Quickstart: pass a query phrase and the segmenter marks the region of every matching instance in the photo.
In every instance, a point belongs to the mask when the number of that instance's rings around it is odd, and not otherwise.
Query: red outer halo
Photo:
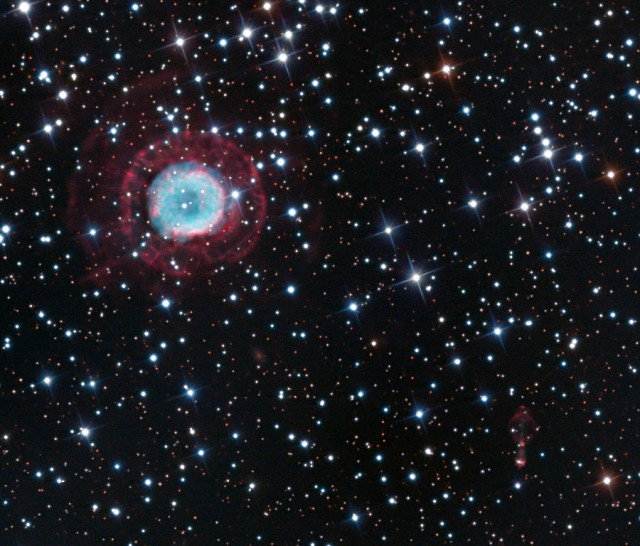
[[[112,145],[103,134],[93,134],[87,139],[81,155],[82,168],[71,178],[68,221],[92,260],[90,275],[106,285],[111,284],[109,280],[128,284],[137,277],[147,280],[190,277],[209,273],[221,264],[236,262],[248,254],[257,244],[266,213],[266,200],[259,175],[249,157],[233,143],[213,134],[190,131],[143,143],[135,150],[130,146]],[[185,161],[193,161],[213,168],[220,172],[225,182],[238,195],[229,206],[223,227],[213,234],[206,234],[181,242],[163,238],[152,228],[147,211],[148,187],[156,175],[170,165]],[[94,228],[97,234],[95,238],[87,234]]]

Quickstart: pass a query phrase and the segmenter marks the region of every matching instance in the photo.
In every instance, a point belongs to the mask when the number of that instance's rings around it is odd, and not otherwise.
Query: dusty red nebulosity
[[[526,446],[533,438],[537,430],[537,424],[533,418],[529,409],[525,406],[521,406],[508,423],[510,434],[517,445],[518,451],[515,461],[517,468],[523,468],[526,464]]]

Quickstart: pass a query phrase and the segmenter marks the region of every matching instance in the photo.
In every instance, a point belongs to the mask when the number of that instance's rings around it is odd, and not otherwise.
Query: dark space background
[[[638,403],[638,161],[640,150],[639,7],[619,2],[344,2],[129,2],[71,1],[4,5],[0,20],[0,344],[0,544],[34,544],[636,544],[640,541]],[[147,142],[149,134],[213,129],[261,165],[268,210],[258,243],[244,258],[180,279],[129,257],[132,249],[107,243],[120,224],[96,225],[101,198],[118,194],[126,162],[84,188],[95,207],[77,211],[68,181],[88,163],[99,165]],[[537,423],[523,424],[527,465],[518,469],[509,420],[523,408]],[[80,152],[90,135],[102,134],[105,146],[91,156]],[[87,233],[73,230],[86,217]]]

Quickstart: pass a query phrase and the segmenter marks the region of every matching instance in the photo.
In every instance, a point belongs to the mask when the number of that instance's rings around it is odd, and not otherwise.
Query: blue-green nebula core
[[[192,238],[216,233],[224,226],[227,195],[221,176],[215,169],[193,161],[184,161],[167,166],[154,178],[149,188],[147,207],[150,220],[153,227],[161,236],[179,242],[185,242]]]

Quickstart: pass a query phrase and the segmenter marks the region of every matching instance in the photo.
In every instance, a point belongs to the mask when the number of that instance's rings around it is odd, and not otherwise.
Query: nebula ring
[[[222,176],[213,169],[194,162],[181,162],[167,167],[153,179],[148,191],[147,210],[152,225],[161,236],[181,242],[185,242],[194,237],[217,233],[228,214],[229,204],[228,193],[222,182]]]

